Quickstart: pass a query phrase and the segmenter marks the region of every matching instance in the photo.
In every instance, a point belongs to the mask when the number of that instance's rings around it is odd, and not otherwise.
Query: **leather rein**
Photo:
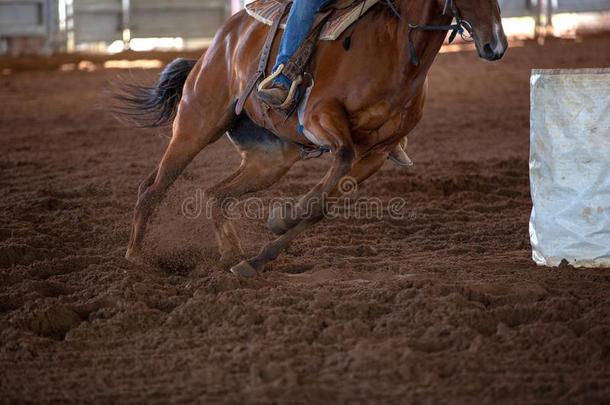
[[[416,30],[437,32],[444,31],[451,31],[448,43],[451,44],[459,34],[464,41],[470,42],[472,41],[473,27],[469,21],[462,19],[459,11],[455,5],[453,0],[446,0],[444,6],[442,15],[447,15],[450,11],[455,18],[456,23],[447,25],[436,25],[414,24],[409,23],[409,31],[408,38],[411,63],[415,66],[419,66],[419,61],[413,38],[413,34]]]

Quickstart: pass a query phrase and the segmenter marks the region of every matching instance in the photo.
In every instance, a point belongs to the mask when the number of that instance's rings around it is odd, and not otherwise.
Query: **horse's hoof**
[[[125,254],[125,259],[131,262],[135,262],[137,261],[137,257],[138,255],[132,249],[128,249]]]
[[[128,249],[125,255],[125,259],[134,264],[140,265],[144,264],[145,261],[141,253],[142,252],[131,250],[133,249]]]
[[[414,165],[413,161],[410,158],[402,148],[398,147],[396,149],[390,153],[389,158],[391,161],[399,166],[404,167],[413,167]]]
[[[257,275],[257,271],[256,270],[251,264],[244,260],[230,269],[231,273],[232,273],[240,277],[249,278],[251,278]]]
[[[286,209],[282,207],[276,206],[271,211],[268,218],[267,223],[268,228],[276,235],[282,235],[286,233],[290,228],[290,227],[284,218],[283,218],[286,214]]]
[[[231,253],[226,253],[221,255],[221,257],[219,261],[219,266],[224,270],[228,270],[234,265],[245,259],[245,255],[241,253],[237,254]]]

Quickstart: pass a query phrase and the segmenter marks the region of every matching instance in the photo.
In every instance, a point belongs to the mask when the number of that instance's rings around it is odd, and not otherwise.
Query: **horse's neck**
[[[400,47],[404,51],[401,55],[401,71],[402,89],[414,88],[416,89],[423,85],[428,72],[441,47],[446,36],[446,32],[424,32],[420,31],[415,34],[415,45],[420,63],[419,66],[414,66],[411,61],[410,49],[408,40],[410,31],[409,24],[428,25],[446,25],[451,23],[453,17],[446,15],[442,15],[442,10],[437,1],[431,0],[398,0],[397,3],[399,7],[401,18],[399,24],[399,37],[401,42]]]
[[[398,0],[399,10],[401,16],[399,25],[400,37],[404,43],[406,49],[408,49],[408,38],[410,29],[409,24],[426,25],[449,25],[454,18],[450,15],[442,15],[443,11],[438,2],[433,0]],[[426,38],[425,45],[425,51],[433,50],[438,53],[445,37],[446,33],[440,32],[428,32],[422,35]]]

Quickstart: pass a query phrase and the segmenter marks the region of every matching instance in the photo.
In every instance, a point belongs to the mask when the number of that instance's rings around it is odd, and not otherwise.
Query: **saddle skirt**
[[[322,29],[318,40],[332,41],[337,39],[344,31],[361,17],[373,6],[380,0],[338,0],[334,5],[336,9]],[[246,12],[252,17],[258,21],[270,26],[280,12],[282,0],[255,0],[245,6]],[[279,28],[284,29],[287,16],[285,16]]]

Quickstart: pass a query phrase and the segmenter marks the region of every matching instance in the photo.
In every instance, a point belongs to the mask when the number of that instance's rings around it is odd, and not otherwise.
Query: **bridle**
[[[416,30],[427,31],[451,31],[449,39],[449,44],[451,44],[459,34],[463,40],[468,42],[472,41],[473,27],[469,21],[462,19],[459,11],[455,5],[453,0],[446,0],[443,9],[443,16],[451,13],[454,17],[457,23],[448,25],[422,25],[409,23],[409,31],[408,38],[411,63],[415,66],[419,66],[419,61],[415,47],[413,38],[413,34]]]

